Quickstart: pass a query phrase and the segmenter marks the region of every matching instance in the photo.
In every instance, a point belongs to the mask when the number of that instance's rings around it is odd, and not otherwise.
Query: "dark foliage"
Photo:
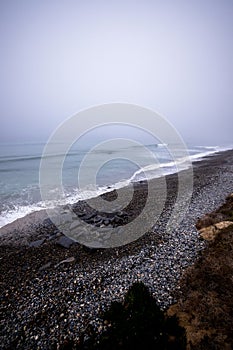
[[[155,300],[150,294],[148,288],[142,283],[135,283],[130,288],[126,295],[123,303],[113,302],[109,310],[104,315],[105,322],[112,325],[99,336],[93,335],[88,342],[81,345],[77,349],[96,349],[100,350],[133,349],[165,349],[169,350],[174,349],[180,350],[185,349],[186,341],[184,329],[179,326],[175,317],[165,318],[164,314],[159,308]]]

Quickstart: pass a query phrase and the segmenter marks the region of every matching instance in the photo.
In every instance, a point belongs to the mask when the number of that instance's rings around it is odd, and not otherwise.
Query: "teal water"
[[[65,156],[62,172],[62,179],[66,201],[73,202],[105,192],[108,188],[121,187],[125,185],[130,181],[139,181],[147,178],[151,178],[172,173],[176,171],[176,165],[172,156],[168,151],[166,145],[156,144],[145,146],[152,156],[147,158],[144,147],[137,146],[115,149],[104,149],[93,151],[91,161],[83,169],[87,184],[91,185],[81,189],[78,182],[78,175],[81,164],[90,149],[73,146]],[[24,143],[6,144],[0,144],[0,227],[1,227],[35,210],[40,210],[48,205],[41,200],[39,182],[39,171],[42,154],[45,144],[43,143]],[[200,159],[204,156],[224,149],[220,147],[211,147],[188,145],[188,153],[192,159]],[[96,175],[96,186],[88,180],[92,169],[98,169],[98,164],[102,165]],[[49,160],[51,166],[56,166],[55,155],[52,155]],[[105,163],[106,155],[112,159]],[[137,158],[138,164],[134,163]]]

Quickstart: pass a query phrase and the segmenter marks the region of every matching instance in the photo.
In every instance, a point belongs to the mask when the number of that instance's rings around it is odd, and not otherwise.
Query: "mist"
[[[0,87],[0,113],[1,121],[0,142],[46,141],[55,128],[67,118],[81,110],[96,105],[114,102],[122,102],[140,105],[156,111],[166,117],[186,142],[205,145],[220,145],[232,143],[233,120],[232,116],[233,104],[233,72],[232,68],[233,56],[233,1],[114,1],[13,1],[1,0],[0,5],[0,70],[1,74]]]

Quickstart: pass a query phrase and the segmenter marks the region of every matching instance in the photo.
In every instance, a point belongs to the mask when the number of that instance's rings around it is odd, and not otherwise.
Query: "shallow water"
[[[82,163],[90,149],[74,145],[64,157],[64,161],[62,171],[62,183],[64,192],[63,203],[74,203],[81,199],[86,199],[105,192],[113,188],[119,188],[128,184],[133,181],[138,181],[163,176],[177,171],[177,160],[175,163],[173,157],[169,152],[166,145],[161,144],[147,145],[145,151],[145,146],[135,145],[125,148],[123,144],[116,149],[103,148],[91,151],[89,162],[83,166]],[[16,143],[14,144],[0,144],[0,227],[9,223],[34,211],[53,206],[53,201],[46,202],[41,199],[39,180],[39,172],[41,159],[45,143]],[[227,148],[215,146],[216,147],[195,146],[191,145],[187,148],[190,159],[188,163],[181,157],[179,161],[179,166],[187,166],[190,161],[200,159],[209,154],[214,153]],[[57,165],[57,158],[64,155],[59,154],[49,155],[48,162],[54,169]],[[78,178],[81,166],[85,180],[85,186],[80,185]],[[95,184],[91,175],[94,169]],[[177,148],[175,152],[180,152]],[[185,154],[181,151],[181,155]],[[55,187],[52,191],[56,191]]]

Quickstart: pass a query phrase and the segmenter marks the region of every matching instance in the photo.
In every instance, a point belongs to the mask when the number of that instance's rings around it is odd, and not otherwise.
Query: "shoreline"
[[[68,249],[58,245],[56,237],[49,239],[51,232],[42,225],[28,226],[28,232],[18,232],[18,239],[20,244],[15,244],[6,233],[0,236],[0,246],[1,260],[0,271],[2,278],[1,287],[4,303],[3,343],[5,347],[13,346],[17,349],[29,349],[35,347],[42,349],[51,349],[53,344],[61,344],[64,340],[64,336],[68,335],[77,343],[81,333],[91,327],[100,332],[104,326],[99,313],[105,310],[113,300],[121,301],[130,285],[137,281],[141,281],[147,285],[161,308],[165,309],[175,302],[174,294],[178,288],[177,284],[184,270],[195,262],[200,252],[206,247],[206,243],[200,237],[195,226],[197,219],[206,213],[215,210],[225,199],[228,194],[233,192],[233,150],[215,154],[193,163],[194,181],[194,187],[192,200],[184,220],[176,230],[168,233],[163,230],[170,215],[175,198],[177,186],[177,174],[166,176],[168,195],[166,205],[158,221],[151,230],[139,239],[129,244],[118,248],[104,249],[89,249],[79,244],[72,244]],[[135,213],[143,202],[143,196],[145,192],[145,186],[138,184],[137,195],[130,209]],[[30,240],[40,239],[45,236],[49,237],[39,247],[29,247]],[[49,328],[51,336],[46,335]],[[113,192],[107,196],[115,196]],[[24,234],[25,244],[22,244]]]
[[[32,206],[34,207],[33,212],[27,208],[25,212],[29,211],[26,215],[26,213],[22,216],[16,217],[15,219],[0,227],[0,236],[2,231],[4,232],[6,227],[6,230],[10,224],[14,226],[14,223],[19,224],[19,226],[23,226],[23,219],[27,227],[29,221],[30,222],[33,223],[33,221],[39,222],[47,218],[46,210],[49,210],[43,207],[39,208],[41,204],[39,203],[34,203]],[[115,190],[120,190],[128,187],[129,183],[138,185],[140,183],[148,180],[139,180],[131,182],[130,179],[127,179],[111,185],[106,185],[102,187],[97,190],[96,195],[90,196],[92,197],[87,196],[86,198],[74,200],[73,196],[70,197],[70,203],[69,201],[65,204],[60,206],[72,205],[78,202],[87,201],[90,199],[98,197]],[[233,150],[233,149],[228,147],[224,148],[219,147],[219,149],[214,150],[208,152],[198,153],[190,156],[190,161],[193,166],[197,163],[201,162],[207,158],[229,151]],[[171,176],[178,173],[177,171],[171,172],[166,174],[166,164],[170,163],[166,163],[164,164],[160,164],[165,166],[164,171],[164,175],[149,179],[148,181],[154,181],[158,178]],[[133,178],[135,174],[131,177]],[[181,170],[179,172],[183,171]],[[22,208],[19,209],[22,210]]]
[[[43,223],[49,220],[47,209],[41,209],[25,215],[24,217],[19,218],[8,224],[0,228],[0,246],[4,241],[4,245],[10,239],[9,243],[13,244],[26,245],[31,241],[30,236],[33,236],[33,231],[39,226],[41,230],[41,224],[43,227]],[[192,164],[192,168],[193,172],[197,168],[206,166],[206,162],[212,164],[220,159],[229,153],[233,152],[233,150],[226,150],[210,154],[209,154],[202,158],[194,160]],[[115,199],[113,194],[116,190],[121,191],[127,190],[128,186],[125,186],[118,189],[112,189],[90,199],[101,197],[107,197],[108,200],[113,200]],[[178,171],[164,176],[167,182],[173,183],[172,186],[177,188],[177,181]],[[86,211],[85,203],[88,203],[88,199],[83,199],[71,205],[72,208],[75,212],[74,208],[82,208],[84,202],[84,207]],[[133,184],[133,185],[136,190],[143,186],[146,181],[139,181]],[[21,237],[22,241],[16,240],[14,242],[14,235]],[[157,178],[148,180],[151,184],[156,183]],[[166,197],[173,197],[172,193],[168,193]],[[174,198],[167,199],[174,202]],[[60,207],[65,207],[70,204],[65,205]],[[57,231],[55,227],[52,228]],[[90,211],[89,207],[87,210]],[[36,234],[34,238],[36,239]]]

